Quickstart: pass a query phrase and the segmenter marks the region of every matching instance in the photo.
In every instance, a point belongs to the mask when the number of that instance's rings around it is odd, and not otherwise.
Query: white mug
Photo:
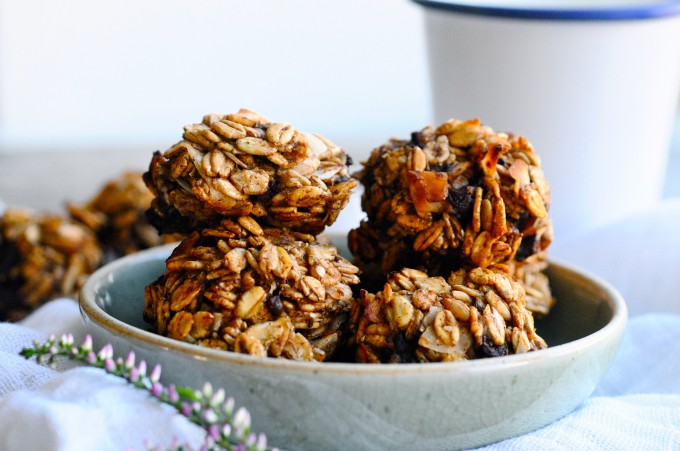
[[[620,219],[660,199],[680,89],[680,1],[630,0],[626,1],[594,0],[575,2],[504,1],[490,2],[414,0],[424,6],[434,114],[437,123],[452,117],[459,119],[477,118],[497,131],[513,132],[527,137],[540,157],[551,189],[551,213],[557,238],[572,235]]]

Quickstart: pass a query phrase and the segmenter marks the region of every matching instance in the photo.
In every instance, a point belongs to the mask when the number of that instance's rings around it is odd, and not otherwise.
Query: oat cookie
[[[547,247],[552,239],[552,230],[548,215],[550,193],[541,168],[539,158],[528,141],[522,136],[498,133],[474,120],[464,122],[451,119],[437,128],[427,127],[414,134],[409,141],[395,139],[374,150],[357,176],[366,189],[362,197],[362,207],[367,214],[369,225],[394,243],[405,242],[411,251],[426,256],[442,255],[482,267],[510,260],[522,260]],[[364,252],[359,245],[353,248],[361,257]]]
[[[260,223],[315,235],[334,222],[339,212],[348,202],[351,190],[358,183],[350,178],[347,167],[352,161],[342,149],[320,135],[304,133],[285,123],[274,123],[250,110],[243,109],[234,114],[211,114],[204,117],[202,123],[185,126],[183,140],[162,153],[156,151],[144,179],[156,198],[150,211],[152,222],[160,231],[187,233],[198,228],[213,227],[226,217],[250,216],[258,219]]]
[[[339,255],[335,247],[315,242],[313,236],[279,229],[263,229],[250,215],[235,219],[224,219],[216,229],[206,228],[194,233],[184,240],[166,261],[166,271],[158,280],[146,287],[144,316],[157,333],[196,344],[259,356],[279,357],[297,360],[328,360],[333,354],[340,340],[350,309],[354,303],[351,286],[359,283],[358,268]]]
[[[102,262],[102,252],[95,236],[90,230],[80,224],[63,217],[47,214],[36,214],[23,209],[9,208],[0,218],[0,321],[19,321],[45,302],[60,296],[75,297],[87,278]]]
[[[406,268],[391,274],[383,289],[374,295],[364,290],[351,312],[352,336],[358,362],[373,363],[398,363],[455,361],[522,353],[547,347],[546,343],[536,334],[532,314],[525,307],[525,292],[522,286],[501,270],[477,267],[469,271],[462,269],[453,272],[447,277],[430,277],[422,271]]]
[[[429,126],[413,134],[410,140],[393,139],[384,145],[375,149],[356,175],[365,188],[362,198],[362,206],[368,218],[348,234],[350,249],[367,275],[375,274],[378,278],[403,267],[423,269],[431,276],[445,276],[453,269],[464,267],[486,267],[496,264],[510,264],[513,268],[522,266],[522,262],[538,260],[552,241],[552,225],[548,216],[550,191],[541,169],[540,159],[527,139],[518,135],[497,133],[477,120],[462,121],[452,119],[435,128]],[[548,290],[548,296],[531,304],[535,311],[547,311],[552,300]],[[536,264],[527,265],[522,277],[529,274]]]
[[[161,236],[155,228],[146,220],[146,212],[149,208],[154,197],[144,183],[141,172],[128,171],[107,182],[99,192],[84,205],[77,205],[69,202],[66,206],[71,217],[91,229],[97,236],[107,255],[107,259],[111,260],[140,250],[171,242],[177,241],[182,237],[174,234]]]

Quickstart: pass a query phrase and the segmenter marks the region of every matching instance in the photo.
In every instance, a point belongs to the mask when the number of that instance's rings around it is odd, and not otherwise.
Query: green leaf
[[[187,387],[176,387],[176,390],[180,397],[194,401],[200,400],[199,399],[196,394],[193,390]]]

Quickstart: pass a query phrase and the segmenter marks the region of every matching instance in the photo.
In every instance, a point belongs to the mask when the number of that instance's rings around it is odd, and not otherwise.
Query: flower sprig
[[[93,349],[92,338],[88,335],[81,346],[75,346],[73,335],[65,334],[58,340],[52,335],[44,344],[35,339],[32,347],[23,348],[19,354],[28,359],[35,357],[38,363],[52,365],[59,356],[85,363],[90,366],[103,369],[108,373],[121,378],[137,388],[146,390],[156,400],[174,407],[176,411],[206,431],[206,438],[203,448],[207,450],[220,449],[238,451],[263,451],[267,449],[266,435],[250,432],[251,420],[249,412],[243,406],[234,411],[235,405],[234,397],[227,398],[224,389],[214,390],[210,383],[206,383],[200,391],[185,387],[177,387],[172,384],[165,386],[160,383],[161,366],[157,363],[147,376],[147,363],[143,360],[136,364],[135,352],[130,352],[126,358],[115,357],[112,345],[108,343],[97,352]]]

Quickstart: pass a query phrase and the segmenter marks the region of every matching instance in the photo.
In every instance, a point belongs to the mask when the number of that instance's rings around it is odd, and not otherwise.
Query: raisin
[[[528,236],[524,236],[516,253],[515,259],[520,262],[525,260],[532,255],[536,253],[537,249],[537,244],[536,235],[530,235]]]
[[[475,186],[467,186],[456,189],[449,189],[448,200],[452,208],[452,213],[460,220],[467,219],[471,213],[472,208],[474,201],[474,196]]]
[[[403,333],[398,333],[393,336],[392,339],[394,346],[394,352],[399,358],[401,363],[417,363],[415,356],[415,344],[412,340],[408,340]]]
[[[283,311],[283,305],[278,290],[270,296],[265,300],[265,304],[268,309],[273,316],[279,317]]]
[[[437,172],[444,172],[448,173],[452,171],[454,167],[454,165],[450,163],[441,163],[443,164],[431,165],[430,168],[431,170]]]
[[[261,202],[265,203],[271,200],[279,191],[279,181],[272,178],[269,182],[267,187],[267,191],[265,193],[252,197],[257,202]]]
[[[487,357],[496,357],[505,356],[509,354],[509,352],[507,344],[500,345],[496,345],[491,339],[491,338],[485,335],[483,337],[482,344],[478,350],[478,356],[482,358]]]
[[[512,218],[509,218],[512,223],[514,224],[518,231],[520,231],[524,230],[528,222],[529,218],[530,217],[528,212],[524,211],[522,211],[516,219]]]

